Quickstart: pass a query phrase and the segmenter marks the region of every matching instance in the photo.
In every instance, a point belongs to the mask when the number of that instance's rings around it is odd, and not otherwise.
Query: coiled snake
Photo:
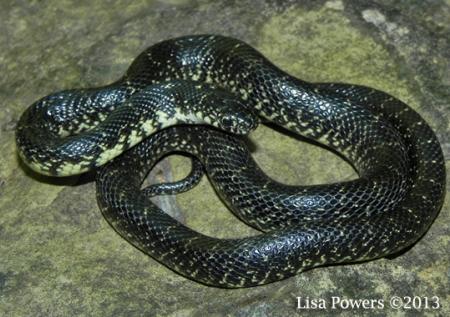
[[[98,170],[96,183],[98,203],[104,215],[116,230],[136,246],[177,272],[205,284],[224,287],[245,287],[272,282],[320,265],[368,260],[395,253],[411,245],[425,233],[438,213],[444,198],[445,171],[442,152],[435,134],[420,116],[405,104],[385,93],[371,88],[344,84],[312,84],[297,79],[280,70],[253,48],[238,40],[222,36],[196,35],[167,40],[153,45],[136,58],[122,79],[112,84],[101,88],[62,91],[43,98],[31,106],[19,120],[16,137],[19,154],[30,167],[41,173],[58,176],[81,173],[114,160]],[[148,197],[163,190],[141,190],[141,183],[151,167],[163,156],[174,151],[186,152],[195,156],[193,173],[175,192],[187,189],[199,179],[200,161],[220,196],[241,219],[266,233],[241,239],[217,239],[200,234],[177,222],[152,203]],[[256,127],[255,113],[262,119],[321,143],[340,153],[352,163],[360,177],[356,180],[333,184],[309,186],[287,186],[271,180],[257,167],[241,138],[211,127],[193,126],[166,127],[179,124],[208,124],[232,133],[246,134]]]

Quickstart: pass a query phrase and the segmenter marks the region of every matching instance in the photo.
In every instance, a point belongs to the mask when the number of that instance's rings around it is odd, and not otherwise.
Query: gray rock
[[[444,1],[342,0],[316,1],[256,1],[224,2],[207,0],[133,1],[50,1],[3,1],[0,5],[0,98],[3,108],[0,114],[0,289],[0,315],[10,316],[286,316],[309,314],[313,309],[298,309],[298,297],[327,301],[328,310],[316,310],[317,315],[394,315],[398,316],[449,315],[449,199],[448,195],[441,213],[425,237],[408,251],[393,259],[382,259],[366,263],[318,268],[280,282],[250,289],[226,290],[207,287],[181,277],[128,244],[106,223],[97,207],[92,177],[86,176],[55,180],[35,175],[20,163],[15,152],[14,127],[22,111],[35,100],[56,90],[105,84],[118,78],[140,51],[157,41],[185,34],[218,33],[237,37],[255,46],[277,65],[294,75],[309,81],[340,81],[368,85],[385,91],[407,102],[424,117],[438,134],[448,162],[450,157],[449,58],[450,4]],[[250,136],[255,146],[254,156],[268,174],[280,181],[292,184],[315,184],[349,179],[356,176],[351,167],[330,152],[301,142],[263,126]],[[190,192],[159,202],[197,231],[223,238],[258,234],[230,214],[216,195],[207,180],[203,179],[200,185]],[[388,301],[393,296],[439,297],[442,308],[436,310],[392,310]],[[384,300],[384,308],[351,310],[330,309],[332,295],[343,298]],[[163,165],[160,177],[179,179],[188,172],[189,165],[185,159],[174,157]]]

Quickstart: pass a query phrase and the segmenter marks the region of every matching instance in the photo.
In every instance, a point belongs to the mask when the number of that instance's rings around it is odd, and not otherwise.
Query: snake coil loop
[[[119,233],[140,249],[179,273],[205,284],[222,287],[247,287],[276,281],[317,266],[374,259],[397,252],[413,244],[425,233],[438,213],[444,198],[445,174],[443,154],[435,134],[422,118],[408,106],[386,93],[367,87],[346,84],[308,83],[291,76],[276,67],[252,47],[236,39],[213,35],[194,35],[164,41],[152,46],[138,56],[121,80],[105,87],[64,91],[45,97],[34,104],[23,114],[17,128],[16,140],[20,156],[32,168],[41,173],[57,176],[75,174],[99,167],[96,182],[98,203],[105,217]],[[359,174],[359,179],[339,183],[309,186],[289,186],[273,181],[260,170],[240,137],[232,134],[247,134],[256,127],[258,120],[255,116],[323,144],[340,153],[350,161]],[[150,201],[150,195],[187,190],[202,176],[202,165],[220,196],[238,217],[265,233],[240,239],[219,239],[206,236],[188,228],[167,215]],[[151,167],[163,156],[174,151],[186,152],[194,156],[193,172],[186,180],[171,186],[141,189],[142,182]]]

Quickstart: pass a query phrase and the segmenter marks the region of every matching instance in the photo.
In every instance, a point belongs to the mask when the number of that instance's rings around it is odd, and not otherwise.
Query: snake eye
[[[221,121],[221,127],[226,130],[230,130],[233,126],[233,121],[230,117],[226,116],[226,117],[221,118],[220,123]]]

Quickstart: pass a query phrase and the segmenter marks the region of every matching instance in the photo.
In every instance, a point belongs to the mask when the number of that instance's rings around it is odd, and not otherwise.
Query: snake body
[[[19,154],[30,167],[40,173],[55,176],[66,176],[82,173],[104,164],[155,132],[176,124],[210,124],[235,133],[247,133],[256,127],[257,120],[241,101],[231,94],[216,88],[208,84],[196,83],[189,81],[173,80],[167,83],[156,84],[143,88],[118,106],[114,104],[104,107],[105,92],[101,91],[103,98],[89,99],[91,92],[81,91],[65,91],[45,97],[34,104],[21,116],[16,133],[17,144]],[[84,104],[79,100],[87,94]],[[106,108],[109,114],[104,114]]]
[[[352,163],[360,177],[354,181],[308,187],[286,186],[273,181],[261,172],[240,140],[227,134],[203,127],[175,127],[158,132],[102,168],[97,175],[97,195],[100,208],[113,227],[136,246],[181,274],[206,284],[225,287],[244,287],[272,282],[320,265],[372,259],[394,253],[410,245],[423,235],[439,211],[444,195],[445,174],[442,151],[433,132],[421,117],[405,104],[385,93],[366,87],[342,84],[312,84],[297,79],[280,70],[253,48],[238,40],[221,36],[200,35],[177,38],[155,44],[136,58],[123,78],[108,86],[94,89],[67,91],[44,98],[30,108],[54,109],[54,113],[43,119],[37,129],[41,131],[42,122],[62,118],[58,137],[81,132],[80,121],[88,117],[93,130],[108,135],[118,130],[116,125],[106,130],[102,128],[112,119],[104,119],[108,112],[120,109],[122,104],[132,103],[127,112],[137,112],[141,102],[130,102],[144,91],[171,81],[186,81],[212,85],[212,90],[227,91],[241,101],[242,111],[226,117],[225,124],[217,124],[218,116],[208,115],[209,120],[197,121],[244,134],[255,126],[248,109],[254,111],[263,119],[323,144],[340,153]],[[223,199],[241,219],[266,233],[240,239],[220,239],[204,236],[180,224],[151,203],[148,192],[140,189],[142,181],[151,166],[163,155],[172,151],[185,151],[194,155],[202,162],[210,179]],[[65,171],[77,173],[104,164],[107,160],[97,159],[103,154],[70,156],[71,168],[65,168],[71,152],[65,151],[66,157],[50,156],[48,150],[36,154],[36,147],[26,132],[35,121],[25,113],[18,125],[17,140],[19,151],[26,162],[40,172],[57,175]],[[130,142],[141,129],[133,123],[134,128],[116,132],[109,146],[115,149],[107,158],[113,158],[138,142]],[[162,129],[159,117],[153,119],[151,134]],[[120,121],[126,117],[126,110],[112,116]],[[67,106],[78,111],[59,111],[59,103]],[[193,109],[191,93],[187,93],[187,107]],[[237,122],[247,122],[232,130]],[[193,123],[180,120],[172,123]],[[223,92],[226,100],[233,99]],[[141,132],[139,141],[146,136]]]

